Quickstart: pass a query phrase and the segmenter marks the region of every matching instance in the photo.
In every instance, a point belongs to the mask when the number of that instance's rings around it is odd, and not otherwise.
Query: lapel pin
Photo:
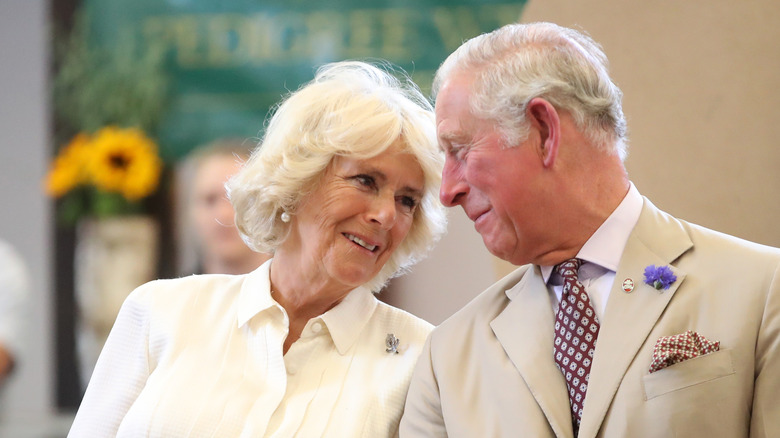
[[[626,278],[623,282],[622,287],[624,292],[629,293],[631,293],[634,289],[634,281],[630,278]]]
[[[386,347],[386,351],[387,353],[391,353],[398,354],[398,351],[399,339],[394,336],[394,334],[390,333],[388,333],[385,341]]]

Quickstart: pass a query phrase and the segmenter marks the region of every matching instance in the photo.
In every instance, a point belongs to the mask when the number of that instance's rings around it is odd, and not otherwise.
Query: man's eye
[[[451,155],[460,160],[464,158],[467,153],[469,149],[466,145],[453,145],[453,146],[450,151]]]

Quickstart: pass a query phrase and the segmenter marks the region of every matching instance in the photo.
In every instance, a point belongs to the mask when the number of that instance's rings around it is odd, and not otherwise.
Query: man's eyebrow
[[[450,131],[444,132],[438,135],[439,142],[439,149],[443,152],[447,153],[448,151],[452,150],[452,143],[460,143],[466,137],[464,132],[460,130]]]
[[[460,139],[464,138],[465,134],[460,130],[452,130],[454,131],[450,131],[442,133],[439,136],[440,139],[450,142],[459,140]]]

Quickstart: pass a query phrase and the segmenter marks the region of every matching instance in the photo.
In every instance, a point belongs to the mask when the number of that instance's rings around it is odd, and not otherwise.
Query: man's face
[[[469,96],[470,79],[465,73],[451,78],[440,90],[435,107],[439,145],[446,155],[440,197],[442,203],[449,207],[460,205],[475,225],[489,251],[498,257],[517,265],[532,262],[539,254],[539,230],[543,229],[545,222],[539,193],[544,193],[534,186],[539,182],[537,177],[542,168],[541,160],[532,140],[539,137],[532,133],[527,140],[520,144],[507,147],[493,122],[475,117],[470,113]]]

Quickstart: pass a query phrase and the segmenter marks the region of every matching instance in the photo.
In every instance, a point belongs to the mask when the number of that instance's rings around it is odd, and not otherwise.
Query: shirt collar
[[[373,294],[365,287],[358,287],[347,294],[342,301],[319,317],[326,326],[335,345],[340,354],[345,354],[354,343],[371,317],[377,305],[377,301]],[[242,326],[255,316],[270,308],[274,308],[279,305],[272,299],[270,291],[270,267],[273,259],[267,261],[253,272],[246,274],[246,278],[241,288],[238,306],[238,327]]]
[[[350,292],[343,300],[334,307],[323,314],[321,318],[326,325],[336,347],[340,354],[344,355],[354,343],[371,317],[377,305],[377,300],[371,292],[365,287],[358,287]]]
[[[270,268],[272,259],[269,259],[258,268],[246,275],[245,281],[242,284],[238,300],[237,318],[239,328],[245,324],[256,315],[267,309],[274,307],[277,303],[271,298],[270,289]]]
[[[616,271],[628,238],[639,218],[642,209],[643,199],[633,183],[630,183],[629,191],[618,206],[581,248],[576,257],[583,260],[600,266],[610,271]],[[554,266],[539,266],[545,282],[549,281]]]

